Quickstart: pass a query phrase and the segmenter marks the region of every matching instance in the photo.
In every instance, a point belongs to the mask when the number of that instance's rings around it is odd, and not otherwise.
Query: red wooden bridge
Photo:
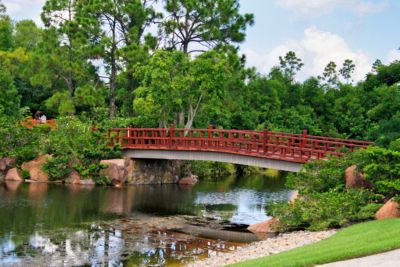
[[[372,142],[308,135],[306,131],[301,134],[295,134],[269,131],[233,130],[223,130],[210,128],[206,129],[177,129],[172,124],[170,128],[115,128],[108,131],[113,144],[120,144],[126,156],[135,158],[198,160],[206,160],[226,162],[292,171],[299,171],[302,165],[312,159],[324,159],[330,155],[337,156],[342,156],[349,152],[368,147]]]

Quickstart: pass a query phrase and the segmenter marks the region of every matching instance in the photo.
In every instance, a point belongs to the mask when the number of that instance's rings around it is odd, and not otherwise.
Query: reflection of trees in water
[[[35,233],[29,236],[27,240],[21,242],[15,242],[10,235],[1,239],[0,246],[0,265],[6,265],[11,262],[18,265],[25,266],[29,264],[35,266],[78,266],[86,264],[96,264],[108,262],[112,267],[114,263],[120,263],[124,247],[124,241],[120,232],[113,230],[94,227],[85,231],[75,231],[43,233]]]
[[[171,263],[203,253],[212,253],[225,248],[223,244],[211,242],[189,236],[179,236],[169,233],[148,232],[150,227],[143,227],[142,231],[118,232],[109,227],[104,228],[95,226],[88,228],[85,223],[131,215],[138,211],[142,213],[163,215],[196,214],[204,210],[221,214],[225,212],[231,213],[237,209],[238,203],[230,201],[215,202],[222,193],[226,199],[235,199],[239,196],[231,193],[252,191],[257,194],[282,190],[281,182],[271,182],[264,177],[227,177],[218,181],[210,182],[201,182],[193,187],[181,187],[177,185],[156,185],[132,186],[119,188],[70,186],[34,183],[8,183],[0,185],[0,266],[6,260],[25,260],[25,255],[37,255],[38,259],[45,256],[47,260],[55,261],[63,259],[73,263],[78,260],[99,261],[103,264],[109,260],[118,262],[124,257],[133,253],[127,262],[152,263],[157,264],[166,260]],[[204,196],[204,200],[197,204],[200,195]]]
[[[86,230],[70,231],[35,232],[25,240],[14,241],[11,234],[0,239],[0,265],[15,264],[25,266],[29,264],[35,266],[72,266],[105,264],[111,266],[123,264],[127,266],[134,266],[162,265],[166,263],[177,263],[191,259],[196,256],[202,257],[237,248],[238,244],[200,238],[178,233],[156,230],[148,232],[141,236],[136,233],[125,233],[107,226],[93,225]]]
[[[189,261],[196,257],[206,257],[210,255],[214,255],[219,252],[225,252],[229,250],[233,250],[237,248],[238,244],[195,237],[183,234],[165,231],[148,232],[149,241],[145,244],[131,242],[127,242],[129,252],[133,250],[128,259],[124,262],[125,266],[147,266],[169,264],[181,264]],[[136,244],[132,247],[129,247],[129,244]]]

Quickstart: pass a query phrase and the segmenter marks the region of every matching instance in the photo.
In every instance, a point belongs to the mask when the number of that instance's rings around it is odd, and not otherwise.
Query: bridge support
[[[181,160],[190,160],[211,161],[231,163],[235,164],[252,166],[273,169],[285,171],[295,172],[299,172],[303,164],[291,162],[271,159],[253,157],[255,156],[248,156],[225,153],[215,152],[189,151],[181,151],[157,150],[125,149],[123,153],[125,157],[140,159],[158,159]]]

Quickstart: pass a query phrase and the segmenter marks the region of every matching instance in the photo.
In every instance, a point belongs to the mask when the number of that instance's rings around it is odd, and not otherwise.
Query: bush
[[[51,157],[53,158],[48,158],[46,163],[43,167],[43,170],[49,175],[49,179],[50,181],[61,180],[67,178],[71,171],[70,165],[69,163],[70,159],[68,156],[62,155],[61,156]]]
[[[398,196],[400,193],[400,151],[396,151],[378,147],[372,147],[360,152],[358,156],[363,160],[359,160],[358,166],[361,168],[364,173],[367,180],[372,183],[373,191],[379,194],[383,194],[387,199],[389,198]]]
[[[338,190],[343,190],[345,186],[344,174],[347,167],[353,164],[352,159],[347,157],[340,158],[336,157],[332,157],[331,159],[327,160],[315,160],[308,163],[304,165],[303,169],[298,173],[288,173],[287,179],[286,186],[292,189],[299,190],[300,194],[305,194],[315,192],[326,192],[333,189]]]
[[[107,180],[100,176],[100,170],[105,167],[101,165],[99,160],[120,157],[121,153],[119,147],[109,147],[109,141],[106,137],[106,132],[99,130],[93,132],[92,125],[82,122],[74,117],[66,117],[57,119],[57,125],[56,130],[52,131],[49,136],[49,141],[44,149],[44,153],[52,154],[54,158],[49,160],[45,167],[46,172],[50,175],[51,179],[65,179],[73,168],[80,173],[83,178],[87,179],[91,179],[100,184],[105,184]]]
[[[297,200],[292,204],[286,203],[272,204],[271,209],[272,216],[280,218],[279,230],[282,231],[302,229],[315,230],[323,230],[329,228],[341,227],[350,223],[370,219],[372,218],[381,205],[373,203],[378,200],[375,194],[365,190],[352,190],[345,192],[330,191],[322,193],[311,193]]]
[[[224,177],[232,175],[236,173],[236,170],[234,165],[229,163],[225,163],[208,161],[191,161],[186,163],[186,166],[183,168],[189,170],[186,172],[190,172],[202,178],[211,178]]]
[[[44,145],[47,141],[47,138],[51,128],[46,125],[41,126],[30,129],[26,127],[21,125],[19,121],[15,119],[3,117],[0,117],[0,157],[12,157],[17,159],[17,165],[19,165],[26,161],[32,160],[40,154]]]

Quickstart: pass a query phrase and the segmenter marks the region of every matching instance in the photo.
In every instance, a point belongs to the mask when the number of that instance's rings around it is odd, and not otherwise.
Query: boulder
[[[15,166],[16,162],[16,159],[14,158],[1,158],[0,161],[0,171],[2,171],[4,172],[10,169],[14,166]]]
[[[41,182],[48,182],[49,178],[47,173],[45,173],[42,169],[43,165],[48,161],[46,160],[52,156],[49,155],[42,155],[31,161],[23,163],[21,167],[23,171],[24,170],[25,170],[29,172],[30,178],[32,181]]]
[[[129,160],[128,169],[128,184],[169,184],[178,183],[182,170],[182,162],[177,160],[143,159],[137,159],[133,160]]]
[[[77,171],[73,170],[69,175],[65,182],[68,184],[80,184],[81,182],[81,177],[79,173]]]
[[[380,220],[388,218],[396,218],[400,217],[399,203],[395,200],[393,199],[391,199],[388,201],[376,212],[375,217],[378,220]]]
[[[100,171],[100,175],[103,175],[109,178],[113,184],[117,186],[122,184],[126,182],[127,181],[128,171],[129,160],[127,159],[113,159],[109,160],[103,160],[99,163],[102,164],[107,165],[108,167]]]
[[[279,219],[277,218],[272,218],[272,219],[259,223],[253,224],[248,226],[247,230],[257,235],[260,239],[264,239],[268,237],[274,236],[278,233],[276,229],[279,224]]]
[[[190,185],[195,185],[198,181],[198,176],[192,174],[179,180],[179,185],[185,185],[183,186]]]
[[[365,180],[365,176],[362,172],[358,172],[357,170],[357,166],[356,165],[352,165],[345,170],[345,180],[346,188],[359,188],[357,189],[366,188],[371,188],[372,186],[369,182]]]
[[[295,200],[299,198],[299,193],[296,189],[296,191],[294,191],[288,202],[291,204],[292,204],[296,201]]]
[[[13,168],[8,171],[6,176],[5,179],[7,181],[23,181],[23,178],[22,171],[16,168]]]

